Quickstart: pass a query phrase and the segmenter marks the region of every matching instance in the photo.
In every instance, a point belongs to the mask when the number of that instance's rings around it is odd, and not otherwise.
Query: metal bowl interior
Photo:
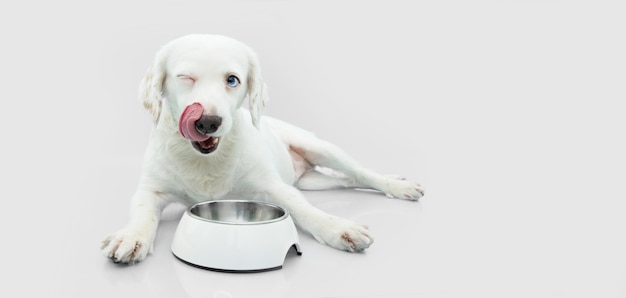
[[[211,222],[226,224],[263,224],[279,221],[289,216],[286,210],[278,206],[262,202],[241,200],[225,200],[223,201],[211,201],[199,203],[192,206],[188,209],[189,214],[194,218]]]

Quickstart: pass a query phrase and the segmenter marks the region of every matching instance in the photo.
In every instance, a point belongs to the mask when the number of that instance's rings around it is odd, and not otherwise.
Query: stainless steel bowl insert
[[[195,218],[212,222],[227,224],[234,224],[238,225],[245,224],[261,224],[274,222],[282,220],[289,215],[286,210],[278,206],[262,202],[239,200],[224,200],[222,201],[211,201],[199,203],[188,209],[189,214]]]

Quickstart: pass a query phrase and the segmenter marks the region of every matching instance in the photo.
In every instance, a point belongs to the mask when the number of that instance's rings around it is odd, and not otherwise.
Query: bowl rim
[[[237,200],[212,200],[196,203],[187,208],[185,212],[188,215],[192,218],[202,221],[213,223],[229,225],[260,225],[278,222],[284,220],[290,216],[289,212],[284,208],[278,205],[257,200],[235,199]],[[230,203],[252,203],[262,205],[273,208],[277,209],[283,212],[283,215],[279,217],[273,219],[260,221],[240,222],[222,221],[221,220],[209,219],[195,215],[191,210],[196,207],[200,205],[216,204],[225,202]]]

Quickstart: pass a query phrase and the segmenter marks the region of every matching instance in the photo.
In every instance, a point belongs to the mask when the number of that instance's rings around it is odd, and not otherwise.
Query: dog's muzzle
[[[179,123],[179,131],[183,137],[191,141],[194,148],[201,153],[206,154],[210,153],[216,150],[219,143],[219,138],[208,135],[217,131],[222,122],[222,118],[215,115],[204,115],[202,105],[196,102],[186,107],[181,115]]]

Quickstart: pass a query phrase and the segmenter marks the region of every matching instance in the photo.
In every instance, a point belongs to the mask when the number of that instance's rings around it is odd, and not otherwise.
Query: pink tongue
[[[203,111],[202,105],[199,103],[193,103],[185,108],[180,118],[179,126],[179,130],[182,136],[187,139],[195,141],[207,141],[210,137],[200,133],[196,130],[195,126],[195,122],[201,118]]]

